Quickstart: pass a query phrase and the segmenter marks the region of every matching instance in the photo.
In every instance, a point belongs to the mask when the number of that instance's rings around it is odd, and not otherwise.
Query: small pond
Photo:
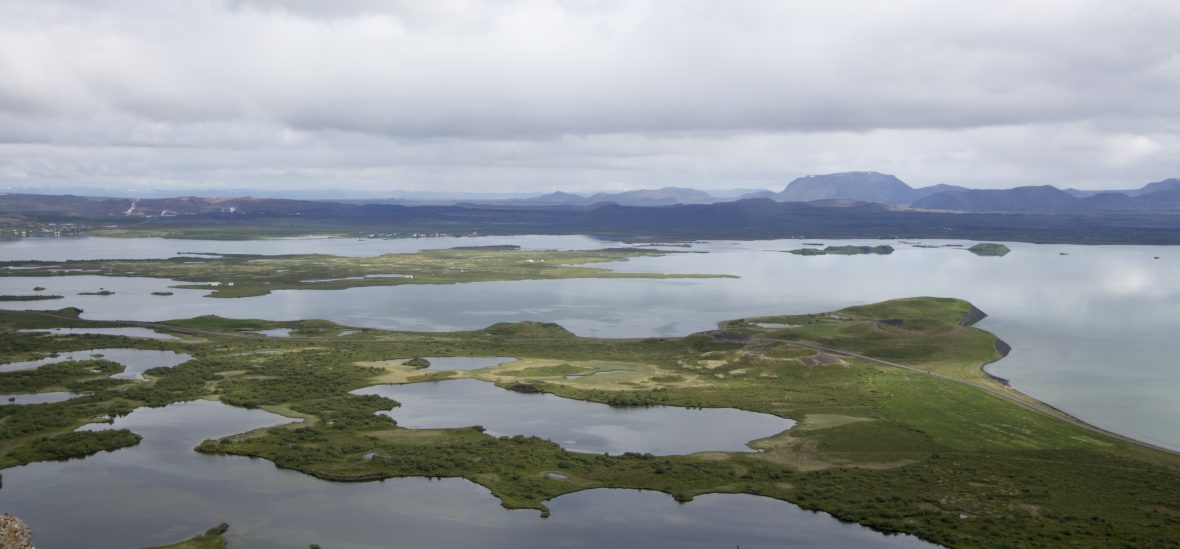
[[[571,451],[618,454],[626,452],[650,453],[659,455],[686,454],[703,451],[750,451],[747,442],[779,433],[793,426],[793,421],[766,414],[730,409],[690,409],[670,406],[618,407],[563,398],[547,394],[528,394],[503,389],[487,382],[466,379],[403,385],[380,385],[354,391],[355,394],[375,394],[393,399],[402,405],[386,413],[405,428],[452,428],[480,425],[493,435],[532,435],[550,440]]]
[[[68,392],[45,392],[43,393],[21,394],[0,394],[0,405],[20,405],[39,404],[61,402],[84,395]]]
[[[180,338],[171,335],[158,332],[146,328],[132,327],[118,327],[116,328],[63,328],[33,329],[19,330],[22,332],[36,332],[49,333],[57,335],[105,335],[134,337],[163,340],[175,340]]]
[[[7,372],[37,368],[45,365],[69,361],[104,360],[119,363],[125,367],[124,371],[110,376],[116,379],[143,379],[142,375],[145,370],[159,367],[168,368],[181,364],[191,359],[190,355],[168,351],[119,348],[97,349],[57,353],[58,355],[30,361],[14,362],[0,365],[0,372]]]
[[[512,362],[518,359],[511,357],[422,357],[430,362],[430,366],[426,370],[472,370],[499,365],[503,363]]]

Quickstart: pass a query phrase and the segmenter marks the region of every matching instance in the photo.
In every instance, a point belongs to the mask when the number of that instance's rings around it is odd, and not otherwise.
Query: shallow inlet
[[[80,361],[100,359],[118,363],[124,366],[124,371],[110,376],[116,379],[129,379],[142,380],[144,371],[154,368],[170,368],[192,359],[190,355],[167,351],[120,348],[96,349],[60,353],[55,356],[46,357],[38,360],[8,363],[0,365],[0,372],[9,372],[37,368],[45,365],[69,361]]]
[[[245,410],[210,401],[193,401],[153,409],[141,408],[109,425],[94,425],[89,429],[129,429],[145,437],[137,446],[63,462],[43,462],[5,470],[0,507],[26,521],[35,531],[37,546],[42,549],[85,547],[98,549],[156,546],[187,538],[225,520],[232,526],[227,534],[230,547],[287,548],[316,544],[339,549],[354,549],[395,546],[403,548],[563,547],[715,548],[732,546],[821,548],[934,547],[910,536],[885,535],[783,502],[758,496],[724,494],[704,495],[687,504],[678,504],[668,495],[650,491],[599,489],[566,495],[547,502],[553,514],[543,520],[535,510],[506,511],[486,489],[462,479],[398,478],[381,482],[333,483],[274,466],[270,461],[242,457],[201,455],[191,450],[202,440],[290,422],[285,418],[258,410]]]
[[[42,404],[60,402],[85,395],[68,392],[45,392],[43,393],[17,394],[0,394],[0,405],[23,405]]]
[[[472,370],[499,365],[503,363],[512,362],[518,359],[512,357],[421,357],[430,362],[430,366],[425,370]]]
[[[749,441],[774,435],[792,427],[794,421],[770,415],[731,409],[690,409],[670,406],[618,407],[569,399],[547,394],[526,394],[503,389],[485,381],[465,379],[402,385],[379,385],[358,390],[354,394],[371,394],[389,397],[402,405],[384,413],[395,419],[400,426],[411,428],[454,428],[478,425],[494,436],[529,435],[548,439],[571,451],[618,454],[626,452],[648,453],[660,455],[687,454],[704,451],[752,451],[747,445]]]
[[[34,332],[49,333],[57,335],[105,335],[135,337],[162,340],[175,340],[180,338],[171,335],[158,332],[146,328],[132,327],[116,327],[114,328],[65,328],[31,329],[20,330],[20,332]]]

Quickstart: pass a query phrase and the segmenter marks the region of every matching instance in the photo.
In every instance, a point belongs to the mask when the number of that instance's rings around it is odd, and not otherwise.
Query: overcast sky
[[[781,188],[798,175],[856,170],[889,172],[916,186],[944,183],[1001,188],[1042,183],[1083,188],[1128,187],[1180,175],[1180,1],[959,1],[610,0],[125,0],[116,2],[5,0],[0,4],[0,188],[167,190],[218,189],[315,190],[330,194],[400,190],[478,192],[590,191],[664,186]]]

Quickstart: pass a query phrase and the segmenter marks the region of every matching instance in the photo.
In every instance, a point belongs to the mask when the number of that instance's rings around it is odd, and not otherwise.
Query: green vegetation
[[[60,390],[81,390],[100,385],[112,375],[123,371],[123,365],[103,360],[87,360],[85,361],[72,361],[49,364],[33,369],[21,370],[0,373],[0,385],[5,391],[19,394]],[[123,384],[123,381],[108,380],[115,384]]]
[[[69,432],[50,437],[39,437],[0,456],[0,469],[34,462],[87,456],[102,451],[110,451],[139,444],[142,437],[127,430],[118,430],[86,431]]]
[[[103,289],[93,292],[80,292],[76,295],[84,295],[103,296],[107,296],[114,295],[115,292],[108,290]]]
[[[0,295],[0,302],[32,301],[61,299],[64,297],[60,295]]]
[[[147,549],[225,549],[227,546],[223,535],[229,529],[229,525],[225,523],[221,524],[194,538],[181,542],[164,546],[153,547]]]
[[[818,255],[862,255],[866,254],[887,255],[893,253],[894,248],[888,245],[868,246],[860,246],[847,245],[843,246],[829,246],[823,249],[811,248],[804,248],[792,250],[788,252],[797,255],[811,256]]]
[[[419,357],[414,357],[404,362],[405,365],[413,368],[420,369],[424,369],[430,367],[430,362],[426,359]]]
[[[994,335],[970,326],[984,315],[961,299],[913,298],[816,314],[739,319],[723,323],[718,330],[681,338],[611,339],[579,338],[553,323],[505,323],[474,331],[430,333],[367,330],[339,339],[344,327],[321,321],[273,322],[205,317],[159,324],[127,323],[185,336],[179,340],[142,340],[109,336],[44,336],[13,331],[29,327],[117,325],[79,320],[70,308],[48,315],[17,311],[0,311],[0,352],[16,360],[55,351],[121,346],[178,350],[195,358],[173,368],[148,371],[148,382],[90,386],[90,396],[54,404],[0,407],[0,463],[11,464],[44,437],[57,437],[96,417],[112,417],[138,408],[206,397],[303,419],[299,422],[202,442],[200,452],[253,456],[324,479],[356,481],[406,476],[462,477],[487,487],[507,507],[545,510],[546,499],[597,486],[662,490],[683,501],[710,492],[758,494],[786,500],[885,532],[907,532],[947,546],[1154,546],[1180,540],[1180,458],[1092,429],[982,375],[979,366],[1000,356]],[[706,452],[687,456],[607,455],[570,452],[549,441],[526,436],[492,437],[478,428],[406,429],[380,413],[398,404],[385,398],[349,394],[369,385],[466,378],[608,404],[738,408],[798,420],[795,428],[751,443],[760,452]],[[477,370],[426,373],[402,358],[426,356],[512,356],[520,360]],[[82,370],[67,368],[29,385],[90,383]],[[266,338],[241,332],[278,327],[293,328],[292,338]]]
[[[586,251],[523,251],[514,246],[459,248],[367,257],[350,257],[319,255],[222,255],[214,257],[184,257],[148,260],[86,260],[55,262],[24,261],[2,262],[0,266],[20,266],[20,270],[0,269],[0,276],[68,276],[72,274],[149,277],[189,282],[176,287],[211,290],[210,297],[243,297],[263,295],[278,289],[331,290],[367,286],[384,286],[410,284],[446,284],[488,281],[582,278],[717,278],[729,275],[674,275],[618,272],[585,264],[624,261],[633,257],[659,256],[674,252],[627,248]],[[80,295],[112,295],[109,290]]]
[[[154,291],[150,293],[152,294],[150,295],[157,296],[169,296],[174,295],[174,293],[169,291]]]
[[[1011,250],[1006,245],[994,243],[979,243],[968,248],[968,251],[980,256],[1006,256]]]

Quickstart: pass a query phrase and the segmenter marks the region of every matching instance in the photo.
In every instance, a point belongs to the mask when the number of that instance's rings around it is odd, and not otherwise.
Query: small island
[[[888,255],[893,253],[894,248],[888,245],[868,246],[860,246],[847,245],[843,246],[829,246],[823,249],[809,248],[802,248],[788,251],[788,253],[807,256],[822,255],[865,255],[869,254],[882,255]]]
[[[969,251],[979,256],[990,256],[1001,257],[1006,255],[1012,251],[1006,245],[995,243],[979,243],[968,248]]]
[[[0,302],[29,301],[35,301],[48,300],[61,299],[64,297],[60,295],[0,295]]]
[[[410,367],[417,369],[423,369],[428,368],[431,364],[427,359],[420,357],[415,357],[405,361],[403,364]]]

